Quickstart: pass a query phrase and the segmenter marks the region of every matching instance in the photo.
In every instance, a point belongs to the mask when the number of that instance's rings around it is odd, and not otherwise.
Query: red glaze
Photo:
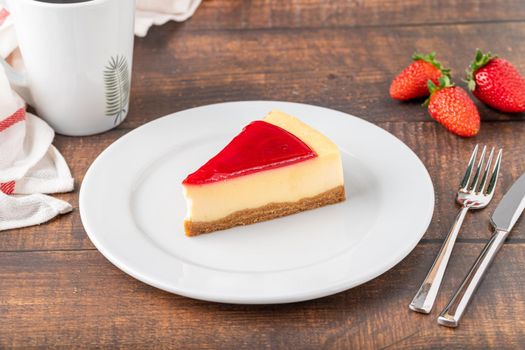
[[[227,146],[200,168],[185,179],[182,184],[191,185],[201,185],[225,180],[258,172],[286,166],[316,157],[318,155],[302,141],[294,135],[279,127],[263,121],[254,121],[245,127]]]

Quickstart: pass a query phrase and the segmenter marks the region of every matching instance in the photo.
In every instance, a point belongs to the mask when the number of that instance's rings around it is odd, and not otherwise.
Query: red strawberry
[[[437,84],[439,78],[443,75],[449,75],[449,70],[444,68],[435,58],[435,51],[427,55],[415,54],[412,57],[414,61],[399,74],[392,82],[390,88],[390,96],[394,99],[404,101],[429,96],[429,91],[427,85],[427,81],[430,80]]]
[[[470,137],[474,136],[479,132],[480,126],[480,116],[477,108],[465,90],[452,84],[448,76],[444,76],[439,79],[439,86],[436,86],[432,81],[428,81],[428,87],[431,94],[429,99],[427,100],[429,113],[433,119],[437,121],[454,134],[464,137]]]
[[[502,112],[525,112],[525,80],[511,63],[506,60],[490,55],[492,53],[484,54],[478,49],[474,60],[467,71],[467,82],[469,88],[477,98],[489,106]]]

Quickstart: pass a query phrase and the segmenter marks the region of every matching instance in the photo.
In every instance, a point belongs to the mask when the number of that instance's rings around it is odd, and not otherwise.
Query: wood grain
[[[476,47],[497,52],[525,72],[525,2],[518,0],[431,0],[365,0],[340,1],[332,0],[257,1],[207,0],[191,20],[152,28],[146,38],[136,38],[130,114],[117,130],[90,137],[56,137],[55,143],[67,159],[76,181],[76,191],[58,196],[71,202],[75,210],[44,225],[0,232],[0,348],[29,347],[98,348],[269,349],[454,348],[521,348],[525,342],[525,220],[520,220],[491,268],[458,330],[438,327],[435,319],[489,237],[488,219],[502,193],[525,169],[525,114],[505,115],[478,104],[483,120],[481,132],[475,139],[461,139],[449,133],[429,118],[420,101],[400,104],[387,98],[390,80],[409,62],[413,51],[438,51],[439,58],[453,69],[458,85]],[[436,191],[435,215],[426,235],[414,251],[391,271],[355,289],[313,301],[286,305],[260,306],[223,305],[192,300],[166,293],[132,279],[105,260],[86,237],[78,211],[78,190],[88,166],[108,145],[131,130],[161,116],[192,107],[218,102],[255,99],[284,100],[320,105],[351,113],[377,124],[402,140],[417,154],[428,169]],[[493,203],[485,210],[468,215],[434,311],[429,317],[410,312],[407,306],[433,260],[456,212],[454,193],[466,161],[475,143],[504,146],[502,177]]]
[[[525,19],[525,8],[520,0],[489,1],[485,0],[436,0],[428,1],[408,0],[404,1],[390,0],[352,0],[348,1],[328,0],[321,1],[301,0],[288,1],[272,0],[248,1],[224,0],[212,0],[204,2],[194,17],[185,25],[193,30],[210,29],[247,29],[332,27],[378,26],[425,26],[434,24],[453,23],[506,21],[517,21]]]
[[[525,260],[525,244],[505,245],[474,299],[459,328],[453,331],[436,325],[436,317],[469,265],[473,262],[481,247],[468,244],[459,244],[452,258],[451,266],[435,309],[430,316],[426,316],[409,311],[407,305],[439,247],[433,244],[420,244],[412,254],[394,269],[369,283],[343,293],[313,301],[285,305],[263,306],[226,305],[197,301],[163,292],[132,279],[111,265],[97,251],[0,253],[0,348],[21,346],[102,347],[143,348],[174,347],[188,349],[241,349],[266,348],[335,349],[380,348],[392,345],[401,348],[456,348],[459,343],[475,348],[494,346],[513,348],[520,347],[525,341],[525,303],[522,297],[522,290],[525,286],[525,276],[520,269],[508,269],[509,264],[519,264]]]
[[[525,73],[525,45],[520,44],[525,36],[525,22],[513,23],[497,23],[415,27],[331,29],[293,29],[230,31],[207,31],[191,32],[181,25],[173,23],[153,30],[147,38],[137,40],[135,54],[131,101],[131,115],[122,126],[126,128],[134,128],[154,118],[185,109],[206,104],[239,100],[280,100],[309,103],[344,111],[372,121],[430,121],[425,109],[420,106],[421,102],[399,103],[390,99],[388,93],[390,82],[411,60],[411,55],[416,51],[426,52],[438,51],[440,59],[451,68],[458,84],[465,87],[461,81],[477,47],[495,52],[515,63],[519,70]],[[507,115],[493,111],[478,103],[483,120],[525,120],[525,114]]]

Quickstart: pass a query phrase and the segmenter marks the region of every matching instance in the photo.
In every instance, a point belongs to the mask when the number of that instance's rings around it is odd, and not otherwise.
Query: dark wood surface
[[[477,0],[455,1],[392,0],[342,1],[327,0],[265,1],[206,0],[191,20],[153,28],[145,39],[136,39],[130,115],[119,128],[101,135],[76,138],[57,136],[55,143],[67,159],[76,180],[76,191],[59,196],[71,202],[75,211],[42,226],[0,232],[0,347],[36,347],[175,348],[273,349],[310,348],[356,349],[361,348],[522,348],[525,343],[525,219],[519,222],[492,266],[458,330],[438,326],[435,319],[489,237],[488,218],[495,205],[468,217],[453,256],[435,310],[428,316],[413,313],[406,308],[431,263],[455,215],[454,194],[466,158],[475,143],[504,146],[505,154],[500,186],[494,203],[525,169],[525,115],[504,115],[478,104],[483,120],[481,132],[475,139],[459,139],[431,120],[419,102],[401,104],[388,99],[388,88],[391,78],[407,64],[413,51],[436,51],[459,79],[477,47],[499,53],[525,73],[525,2],[520,0],[500,1]],[[78,189],[91,162],[107,146],[132,129],[165,114],[204,104],[246,99],[270,99],[296,101],[330,107],[362,117],[391,132],[413,149],[430,171],[436,194],[436,208],[431,226],[416,249],[398,265],[380,277],[354,289],[314,301],[274,306],[239,306],[202,302],[166,293],[136,281],[109,263],[93,246],[83,230],[78,211]]]

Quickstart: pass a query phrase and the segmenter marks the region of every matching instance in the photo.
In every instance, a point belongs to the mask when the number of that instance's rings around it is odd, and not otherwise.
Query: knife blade
[[[525,174],[523,174],[514,183],[498,204],[496,209],[491,217],[491,221],[494,228],[494,233],[482,251],[467,275],[454,295],[442,312],[438,318],[438,324],[449,327],[457,327],[462,316],[474,293],[495,256],[501,247],[523,211],[525,207]]]
[[[525,174],[522,174],[518,180],[514,182],[514,183],[508,191],[503,197],[496,208],[491,218],[492,223],[495,228],[499,230],[503,230],[509,232],[511,231],[514,225],[525,208]]]

